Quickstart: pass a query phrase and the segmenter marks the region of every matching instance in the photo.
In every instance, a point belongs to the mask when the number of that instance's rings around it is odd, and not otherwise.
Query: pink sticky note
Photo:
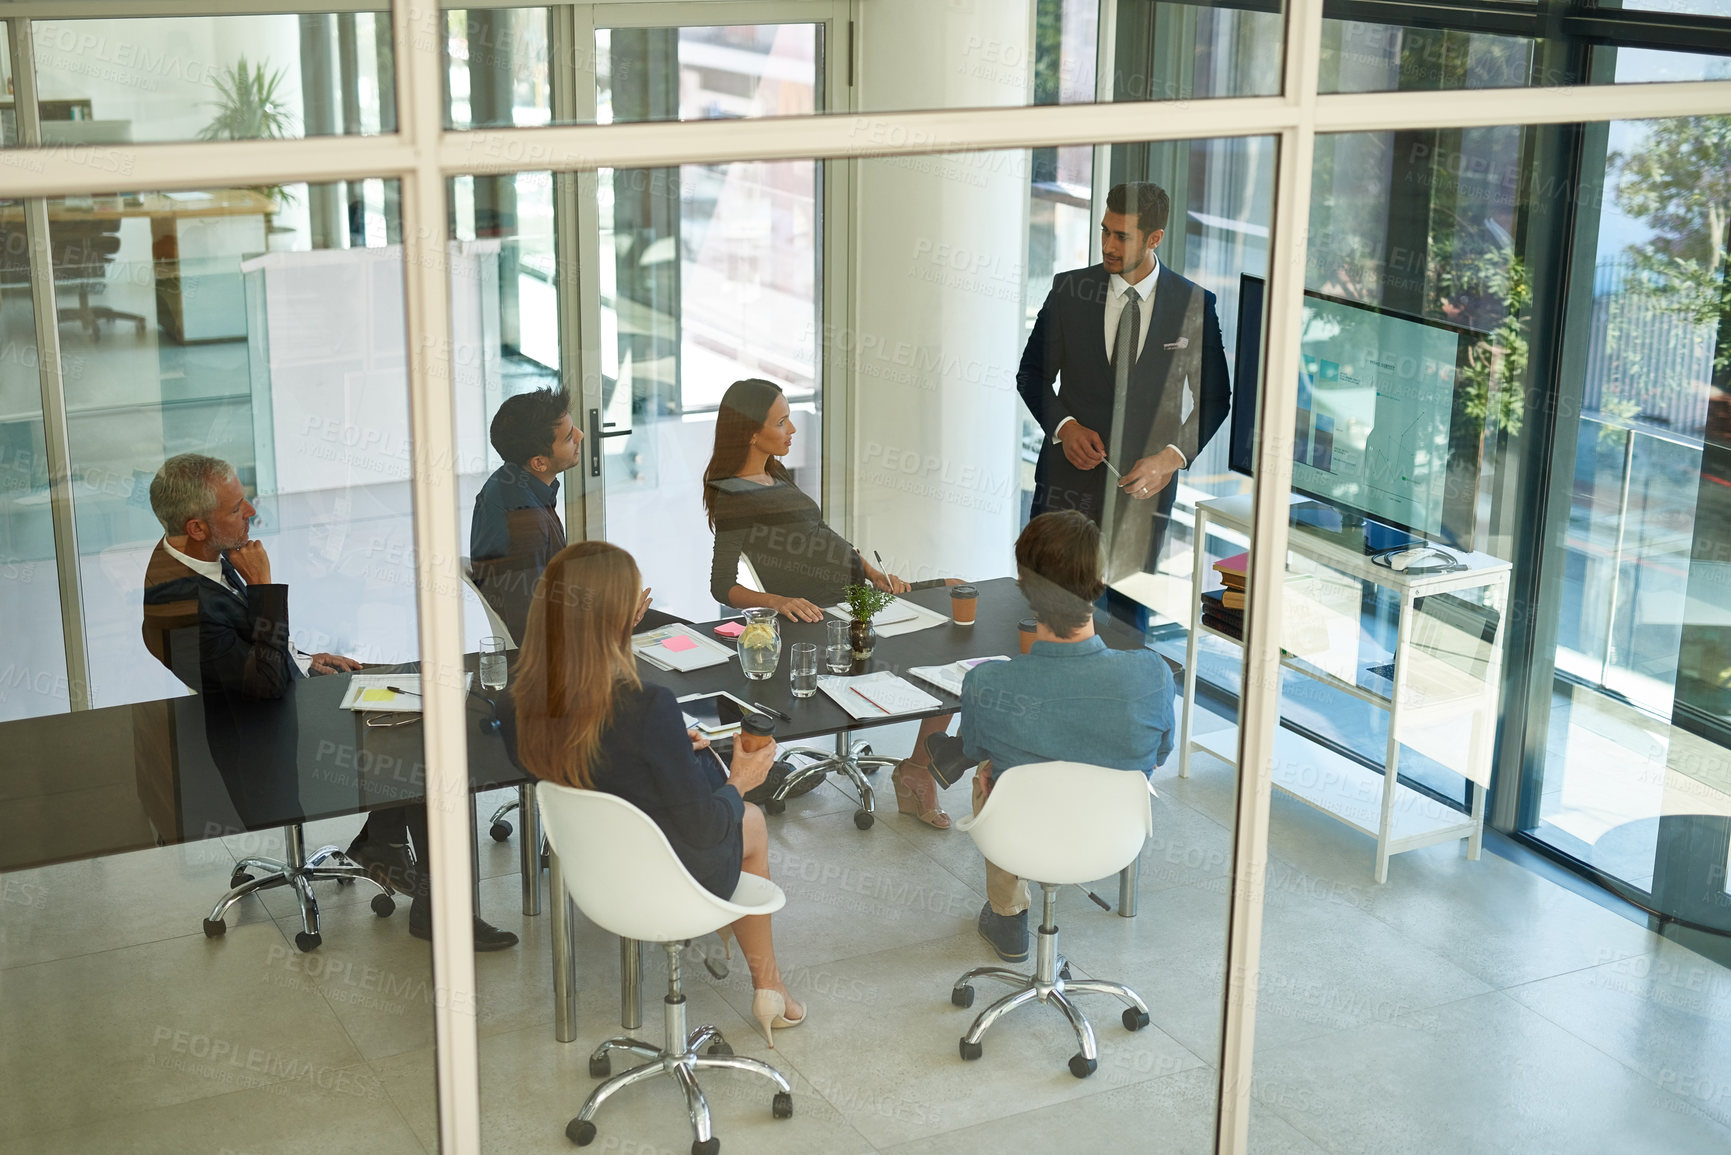
[[[695,648],[697,644],[691,638],[683,634],[679,634],[669,637],[661,643],[666,650],[674,652],[681,652]]]
[[[745,631],[741,622],[733,621],[724,623],[714,628],[713,632],[720,636],[729,637],[737,637]]]

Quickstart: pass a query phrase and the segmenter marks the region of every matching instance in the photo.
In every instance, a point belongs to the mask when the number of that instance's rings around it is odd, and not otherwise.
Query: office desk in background
[[[198,192],[179,192],[50,199],[48,203],[49,228],[56,248],[89,253],[101,248],[105,236],[113,238],[123,220],[142,218],[150,220],[158,323],[170,336],[181,343],[241,339],[247,334],[244,291],[239,266],[240,257],[266,252],[268,218],[276,206],[268,194],[252,189],[237,188]],[[12,205],[0,211],[0,232],[20,234],[18,242],[8,241],[4,251],[25,253],[22,206]]]

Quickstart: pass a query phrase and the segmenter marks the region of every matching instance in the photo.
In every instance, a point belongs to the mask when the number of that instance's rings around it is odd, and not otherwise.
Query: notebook
[[[818,686],[833,700],[856,719],[875,719],[918,713],[943,707],[941,701],[892,672],[882,671],[857,677],[837,676],[819,676]]]

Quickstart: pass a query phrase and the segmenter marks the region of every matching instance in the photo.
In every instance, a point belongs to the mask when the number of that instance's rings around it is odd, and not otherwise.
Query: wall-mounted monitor
[[[1468,551],[1473,545],[1479,461],[1478,424],[1465,412],[1463,391],[1457,387],[1471,347],[1480,335],[1471,330],[1306,290],[1292,460],[1294,490],[1337,511],[1348,528],[1363,520]],[[1257,393],[1262,376],[1264,280],[1247,274],[1241,278],[1237,356],[1229,450],[1229,467],[1248,476],[1255,462]],[[1400,541],[1377,536],[1375,525],[1365,526],[1367,548]]]

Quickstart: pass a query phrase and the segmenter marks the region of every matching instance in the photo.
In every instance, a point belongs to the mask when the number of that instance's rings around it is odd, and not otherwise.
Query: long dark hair
[[[579,788],[590,789],[602,732],[611,724],[619,685],[639,686],[630,639],[642,581],[631,554],[607,542],[592,540],[571,544],[552,558],[537,585],[514,678],[519,760],[536,777]]]
[[[734,477],[746,461],[752,437],[762,428],[775,401],[784,395],[782,389],[771,381],[749,377],[730,384],[720,403],[711,458],[704,472],[703,504],[711,530],[715,528],[714,483],[719,480]],[[776,458],[771,455],[766,462],[766,472],[772,480],[792,482],[791,476]]]

